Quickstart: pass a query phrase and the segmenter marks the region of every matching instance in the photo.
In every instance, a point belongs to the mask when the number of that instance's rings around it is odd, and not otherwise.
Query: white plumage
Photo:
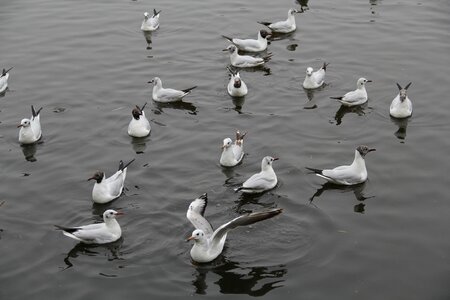
[[[230,45],[225,49],[222,50],[224,51],[228,51],[230,54],[230,62],[232,66],[237,67],[243,68],[250,67],[254,67],[263,65],[265,62],[269,61],[272,55],[270,53],[266,56],[262,58],[260,57],[254,57],[247,55],[239,55],[237,49],[238,48],[234,45]]]
[[[154,31],[159,28],[159,22],[160,12],[162,11],[157,12],[154,8],[153,13],[154,14],[150,17],[149,18],[149,13],[147,12],[144,13],[144,19],[141,26],[141,30],[144,31]]]
[[[222,36],[234,44],[239,49],[243,51],[252,52],[258,52],[265,51],[267,48],[268,44],[268,40],[267,40],[270,35],[267,31],[263,30],[258,31],[258,36],[256,40],[254,39],[243,39],[231,38],[226,36]]]
[[[390,106],[390,115],[395,118],[406,118],[411,116],[413,108],[412,107],[412,103],[408,96],[407,95],[407,90],[411,84],[411,82],[404,87],[403,89],[397,82],[397,86],[399,90],[399,94],[394,98]]]
[[[306,71],[306,75],[303,83],[303,87],[306,89],[315,89],[321,87],[324,83],[325,76],[326,72],[326,68],[328,64],[324,62],[323,66],[318,70],[314,72],[313,68],[312,67],[308,67]]]
[[[370,80],[368,80],[364,78],[359,78],[357,82],[357,89],[353,91],[347,93],[343,96],[339,97],[331,97],[329,98],[336,99],[342,104],[345,106],[349,107],[363,104],[368,101],[368,96],[367,92],[365,88],[365,84],[368,82],[373,82]]]
[[[283,21],[273,22],[275,23],[265,22],[257,22],[259,23],[266,26],[274,32],[279,33],[288,33],[292,32],[296,30],[296,24],[294,14],[297,13],[303,12],[303,10],[289,9],[287,19]]]
[[[187,95],[190,94],[191,90],[195,89],[198,86],[194,86],[190,88],[182,90],[177,90],[169,88],[163,88],[161,79],[159,77],[155,77],[150,81],[147,83],[152,83],[154,84],[152,93],[152,97],[154,101],[166,103],[180,101]]]
[[[243,183],[241,187],[237,188],[236,191],[241,191],[245,193],[260,193],[274,188],[277,184],[277,177],[273,169],[272,165],[274,161],[278,160],[278,158],[274,158],[270,156],[267,156],[262,159],[261,166],[261,171],[258,173],[253,175]]]
[[[226,138],[223,140],[222,153],[220,159],[220,165],[227,167],[231,167],[235,166],[241,162],[244,156],[243,144],[246,133],[241,134],[238,130],[236,133],[236,139],[234,143],[232,142],[231,138]]]
[[[42,107],[36,112],[33,106],[31,105],[32,115],[30,119],[22,119],[20,125],[17,126],[20,128],[19,133],[19,142],[22,144],[31,144],[37,142],[41,138],[42,134],[40,120],[40,112],[42,109]]]
[[[151,128],[150,124],[145,114],[144,109],[146,105],[146,103],[141,107],[143,108],[138,108],[140,107],[136,105],[136,106],[132,111],[132,117],[129,124],[128,129],[128,133],[130,136],[139,138],[148,136],[150,134]]]

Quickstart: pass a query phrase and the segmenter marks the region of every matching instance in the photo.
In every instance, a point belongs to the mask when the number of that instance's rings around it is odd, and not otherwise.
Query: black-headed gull
[[[1,74],[0,77],[0,93],[2,93],[7,90],[8,85],[9,71],[14,68],[12,67],[7,70],[3,69]]]
[[[147,103],[146,103],[140,108],[137,104],[134,109],[133,107],[132,113],[132,117],[128,127],[128,134],[133,137],[145,137],[149,135],[151,130],[151,127],[149,122],[145,115],[144,109]]]
[[[247,85],[245,83],[241,78],[239,72],[235,71],[234,71],[230,68],[228,68],[229,71],[231,75],[230,80],[227,86],[227,90],[229,95],[233,97],[242,97],[246,95],[247,95],[248,91]]]
[[[303,12],[303,8],[302,10],[293,9],[289,9],[288,13],[288,17],[287,20],[283,21],[273,22],[275,23],[267,22],[257,22],[259,23],[266,26],[274,32],[279,33],[288,33],[292,32],[296,30],[296,24],[294,14]]]
[[[194,86],[190,88],[182,90],[177,90],[169,88],[163,88],[161,79],[159,77],[155,77],[150,81],[147,83],[152,83],[154,84],[152,93],[152,97],[154,101],[166,103],[180,101],[194,89],[198,86]]]
[[[270,35],[266,30],[260,30],[258,33],[258,37],[255,41],[255,39],[243,39],[231,38],[223,35],[224,39],[225,38],[237,46],[237,48],[243,51],[250,52],[258,52],[265,51],[267,48],[268,42],[267,40]]]
[[[224,51],[228,51],[230,54],[230,61],[232,66],[237,67],[243,68],[250,67],[254,67],[263,65],[265,62],[269,61],[272,56],[271,52],[267,56],[260,58],[262,57],[254,57],[247,55],[239,55],[238,52],[237,47],[234,45],[230,45],[225,49],[222,50]]]
[[[122,233],[121,228],[119,224],[116,219],[116,216],[124,214],[111,209],[107,209],[103,214],[104,223],[100,223],[85,225],[74,227],[67,227],[55,225],[56,228],[62,230],[64,235],[71,238],[86,244],[103,244],[110,243],[116,241],[120,238]]]
[[[159,18],[160,16],[161,10],[157,12],[154,8],[153,13],[154,14],[150,17],[149,18],[149,13],[147,12],[144,13],[144,19],[141,26],[141,30],[144,31],[154,31],[159,28]]]
[[[124,165],[123,161],[120,161],[118,171],[111,176],[107,178],[104,172],[98,171],[91,177],[87,181],[96,180],[92,191],[92,198],[95,203],[103,204],[111,201],[119,197],[122,193],[127,171],[127,167],[136,159],[133,159]]]
[[[272,165],[274,161],[278,160],[278,158],[274,158],[270,156],[267,156],[262,159],[261,166],[261,172],[253,175],[243,183],[241,187],[238,188],[234,191],[241,191],[245,193],[260,193],[269,190],[273,189],[277,184],[277,177],[273,169]]]
[[[329,97],[332,99],[336,99],[342,104],[345,106],[349,107],[363,104],[368,101],[368,97],[367,92],[365,88],[365,84],[373,81],[363,78],[359,78],[357,82],[357,89],[353,91],[347,93],[343,96],[339,97]]]
[[[16,127],[20,128],[19,135],[19,142],[22,144],[32,144],[36,142],[41,138],[42,134],[40,120],[40,112],[42,109],[42,107],[36,111],[31,105],[32,115],[30,119],[22,119],[20,124]]]
[[[361,183],[366,181],[368,175],[366,167],[364,158],[366,154],[372,151],[376,150],[364,145],[361,145],[356,148],[355,153],[354,159],[351,165],[339,166],[333,169],[318,169],[306,167],[309,170],[314,172],[318,176],[332,183],[342,185],[352,185]]]
[[[412,103],[408,97],[407,94],[407,89],[410,87],[411,83],[410,81],[403,89],[398,83],[396,83],[399,90],[399,93],[393,100],[390,107],[390,115],[395,118],[406,118],[411,116],[412,114]]]
[[[211,225],[204,216],[204,214],[207,204],[207,194],[205,193],[190,204],[186,215],[190,222],[194,225],[195,229],[192,234],[187,240],[194,240],[194,245],[191,249],[190,254],[192,259],[197,262],[202,263],[211,262],[221,254],[229,231],[237,227],[249,225],[257,222],[271,218],[281,213],[283,209],[272,209],[264,211],[248,213],[240,216],[220,226],[214,231]]]
[[[247,133],[242,134],[238,131],[236,131],[236,139],[234,143],[232,142],[231,138],[226,138],[223,140],[222,153],[220,159],[220,165],[227,167],[231,167],[235,166],[241,162],[244,156],[243,146],[244,138]]]
[[[326,72],[326,67],[330,64],[328,64],[324,62],[322,67],[318,70],[314,72],[313,68],[309,66],[306,70],[306,74],[305,78],[303,82],[303,88],[308,89],[315,89],[320,87],[324,84],[324,80]]]

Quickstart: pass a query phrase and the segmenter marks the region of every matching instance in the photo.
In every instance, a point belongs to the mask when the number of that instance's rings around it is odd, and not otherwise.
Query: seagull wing
[[[207,205],[207,197],[205,193],[203,195],[193,201],[190,205],[187,212],[186,216],[196,229],[200,229],[205,233],[207,237],[211,237],[213,233],[213,229],[211,225],[208,220],[204,217],[204,213],[206,209]]]

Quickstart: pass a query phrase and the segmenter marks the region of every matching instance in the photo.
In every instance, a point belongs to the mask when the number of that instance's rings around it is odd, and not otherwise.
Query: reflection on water
[[[131,144],[133,149],[136,154],[141,154],[145,152],[146,147],[146,143],[148,140],[148,138],[149,136],[145,137],[137,138],[135,137],[131,137]]]
[[[192,282],[196,294],[207,295],[208,286],[206,282],[207,276],[210,271],[221,277],[215,283],[220,287],[221,294],[244,294],[252,296],[263,296],[272,290],[283,286],[282,284],[284,275],[288,272],[285,265],[272,266],[250,267],[240,266],[238,263],[225,259],[222,255],[212,263],[215,265],[196,265],[195,279]]]
[[[245,96],[243,97],[231,97],[232,99],[232,103],[233,103],[235,107],[234,110],[240,114],[242,114],[242,108],[245,101]]]
[[[296,0],[295,2],[300,5],[302,10],[307,10],[309,9],[308,5],[308,1],[310,0]]]
[[[411,118],[407,118],[399,119],[391,117],[391,120],[394,124],[398,126],[398,129],[394,134],[397,138],[403,142],[405,142],[404,141],[406,137],[406,131],[408,123],[410,119]]]
[[[197,113],[197,107],[191,103],[182,101],[173,102],[169,103],[164,103],[153,101],[156,109],[155,109],[154,113],[159,114],[163,113],[165,108],[169,108],[179,110],[187,110],[189,114],[194,115],[198,114]]]
[[[326,86],[326,84],[323,84],[322,86],[316,89],[306,89],[302,88],[305,93],[309,102],[308,102],[304,105],[304,109],[313,109],[317,108],[315,101],[313,101],[315,94],[316,93],[322,91]]]
[[[366,104],[349,107],[342,105],[340,107],[336,113],[335,116],[336,125],[340,125],[344,116],[349,113],[355,113],[359,116],[361,116],[365,115],[365,110],[367,107],[367,102]]]
[[[66,266],[63,270],[70,268],[74,266],[73,259],[74,259],[81,255],[94,256],[106,256],[108,261],[111,261],[121,259],[122,252],[119,252],[124,240],[121,236],[121,238],[115,242],[101,245],[92,245],[80,243],[77,244],[69,251],[64,259]]]
[[[151,46],[152,42],[152,32],[150,31],[142,31],[143,34],[145,38],[147,45],[146,49],[149,50],[153,49],[152,48]]]
[[[37,150],[37,145],[43,142],[39,142],[37,143],[22,145],[21,144],[22,151],[24,156],[27,161],[34,162],[38,160],[35,157]]]

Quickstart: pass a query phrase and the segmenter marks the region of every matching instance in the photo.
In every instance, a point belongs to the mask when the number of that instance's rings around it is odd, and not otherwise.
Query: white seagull
[[[119,224],[116,219],[116,216],[124,214],[111,209],[107,209],[103,214],[104,223],[99,223],[79,226],[77,227],[66,227],[55,225],[56,228],[62,230],[64,235],[83,243],[90,244],[103,244],[110,243],[116,241],[120,238],[122,233],[121,228]]]
[[[262,65],[266,62],[269,61],[272,56],[271,52],[267,56],[260,58],[262,57],[254,57],[246,55],[239,55],[238,52],[237,47],[234,45],[230,45],[225,49],[222,50],[224,51],[228,51],[230,54],[230,61],[232,66],[237,67],[245,68],[246,67],[254,67]]]
[[[364,158],[366,154],[372,151],[374,151],[377,149],[372,149],[365,145],[361,145],[356,148],[355,152],[355,156],[353,161],[351,165],[339,166],[333,169],[318,169],[306,167],[309,170],[314,172],[318,176],[325,179],[329,182],[340,185],[353,185],[361,183],[367,180],[368,173],[366,167]]]
[[[42,109],[42,107],[36,112],[32,104],[31,108],[32,112],[32,119],[22,119],[20,124],[16,127],[20,128],[19,135],[19,142],[22,144],[31,144],[37,142],[41,138],[42,134],[40,120],[40,114],[39,114]]]
[[[412,103],[408,97],[407,94],[407,90],[411,84],[411,82],[410,81],[403,89],[397,82],[397,86],[399,90],[399,93],[393,100],[390,107],[390,115],[395,118],[406,118],[411,116],[412,114]]]
[[[282,33],[288,33],[292,32],[296,30],[296,24],[294,14],[303,12],[303,8],[302,10],[293,9],[289,9],[288,13],[288,17],[287,20],[273,23],[269,22],[257,22],[267,27],[273,31],[271,32]]]
[[[7,89],[8,85],[9,71],[14,68],[12,66],[11,68],[7,70],[3,69],[1,74],[0,77],[0,93],[2,93]]]
[[[241,162],[244,156],[243,146],[244,138],[247,133],[242,134],[238,131],[236,131],[236,139],[234,143],[232,142],[231,138],[226,138],[223,140],[222,153],[220,159],[220,164],[225,167],[231,167],[235,166]]]
[[[187,241],[194,240],[194,245],[191,249],[190,254],[193,260],[199,263],[204,263],[211,262],[221,254],[229,231],[239,226],[245,226],[264,220],[271,218],[281,213],[283,209],[272,209],[264,211],[248,213],[240,216],[222,225],[214,231],[210,223],[205,219],[204,214],[207,204],[207,194],[205,193],[190,204],[186,215],[190,222],[194,225],[195,229]]]
[[[306,76],[303,83],[303,88],[308,89],[315,89],[320,87],[324,84],[324,80],[326,72],[326,67],[330,64],[328,64],[324,62],[322,67],[318,70],[314,72],[312,67],[308,67],[306,71]]]
[[[229,95],[233,97],[242,97],[246,95],[247,95],[248,91],[247,85],[245,83],[241,78],[239,72],[236,72],[229,68],[228,67],[229,73],[230,71],[231,76],[230,80],[227,86],[227,90]]]
[[[149,122],[145,115],[144,109],[147,103],[145,103],[140,109],[140,107],[136,105],[136,106],[132,111],[132,117],[128,127],[128,134],[133,137],[145,137],[149,135],[151,130],[151,127]]]
[[[118,171],[111,176],[107,178],[104,172],[98,171],[90,178],[89,177],[88,181],[92,180],[96,181],[93,188],[92,193],[92,198],[95,203],[103,204],[111,201],[119,197],[122,193],[127,171],[127,167],[136,159],[132,159],[131,161],[124,165],[123,161],[120,161]]]
[[[159,77],[155,77],[150,81],[147,83],[153,83],[154,85],[152,93],[152,97],[154,101],[166,103],[180,101],[194,89],[198,86],[194,86],[190,88],[182,90],[177,90],[169,88],[163,88],[161,79]]]
[[[147,12],[144,13],[144,19],[141,26],[141,30],[144,31],[154,31],[159,28],[159,19],[161,11],[161,10],[157,12],[154,8],[153,12],[153,16],[149,17],[149,13]]]
[[[266,30],[260,30],[258,33],[258,37],[255,41],[255,39],[242,39],[232,38],[222,35],[222,37],[223,37],[231,42],[235,45],[237,46],[237,48],[243,51],[252,52],[258,52],[265,51],[267,48],[268,44],[268,40],[267,40],[270,35]]]
[[[329,97],[332,99],[336,99],[342,104],[345,106],[349,107],[363,104],[368,101],[368,97],[367,92],[365,88],[365,84],[368,82],[373,82],[370,80],[368,80],[364,78],[359,78],[357,82],[357,89],[353,91],[347,93],[343,96],[339,97]]]
[[[278,160],[278,158],[274,158],[270,156],[267,156],[262,159],[261,166],[261,172],[253,175],[243,183],[241,187],[234,190],[237,191],[241,191],[245,193],[260,193],[274,188],[277,184],[277,177],[273,169],[272,165],[274,161]]]

